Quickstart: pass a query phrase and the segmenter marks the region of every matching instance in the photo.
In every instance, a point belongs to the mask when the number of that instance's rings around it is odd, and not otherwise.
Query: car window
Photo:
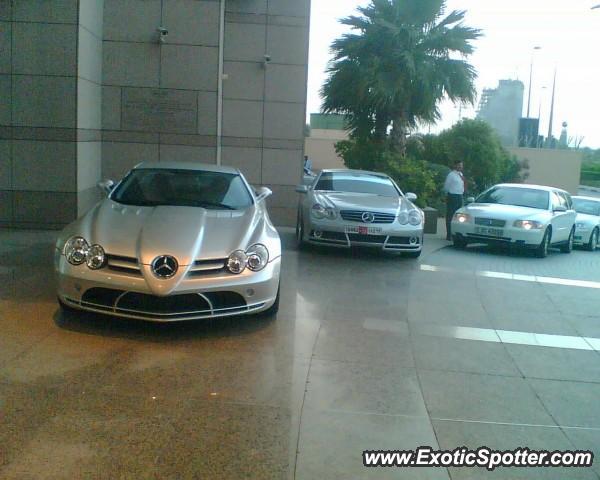
[[[569,210],[573,210],[573,205],[571,195],[565,192],[561,192],[561,194],[564,198],[566,202],[567,209]]]
[[[511,205],[540,209],[548,209],[549,199],[549,192],[544,190],[514,187],[495,187],[485,192],[476,199],[477,203],[485,203]]]
[[[371,194],[389,197],[395,197],[399,196],[399,192],[389,178],[374,175],[346,173],[322,173],[313,190]]]
[[[558,204],[560,207],[564,207],[565,209],[569,210],[569,205],[565,195],[564,196],[563,192],[555,191],[556,197],[557,195]]]
[[[556,191],[552,191],[552,196],[551,194],[552,200],[552,208],[555,209],[561,206],[561,201],[559,196]]]
[[[577,213],[579,213],[591,215],[600,216],[600,201],[595,201],[586,199],[574,198],[573,201],[573,206]]]
[[[141,206],[157,206],[161,205],[201,207],[212,209],[241,209],[252,205],[252,198],[240,175],[215,172],[188,170],[156,169],[136,169],[128,174],[111,196],[112,200],[123,204]]]

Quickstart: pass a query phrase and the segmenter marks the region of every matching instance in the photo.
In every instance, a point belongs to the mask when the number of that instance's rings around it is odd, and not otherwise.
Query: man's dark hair
[[[459,164],[464,163],[460,160],[458,160],[454,162],[453,165],[455,167],[457,167]]]

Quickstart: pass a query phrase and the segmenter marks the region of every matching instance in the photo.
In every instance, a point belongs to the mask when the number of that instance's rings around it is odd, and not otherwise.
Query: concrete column
[[[99,137],[100,113],[100,74],[101,42],[96,41],[102,28],[102,0],[29,0],[18,1],[0,0],[0,226],[58,228],[73,220],[90,205],[93,196],[91,186],[98,181],[98,154],[94,152],[94,139]]]

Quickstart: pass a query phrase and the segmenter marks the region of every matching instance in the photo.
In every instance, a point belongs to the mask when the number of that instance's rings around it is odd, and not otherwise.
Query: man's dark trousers
[[[463,195],[457,194],[447,194],[447,200],[446,223],[447,239],[451,240],[452,236],[451,231],[451,222],[453,217],[457,210],[463,207]]]

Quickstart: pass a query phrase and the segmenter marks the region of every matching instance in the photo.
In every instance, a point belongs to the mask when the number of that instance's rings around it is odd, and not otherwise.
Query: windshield
[[[240,175],[197,170],[146,169],[137,169],[130,172],[115,190],[111,196],[112,200],[125,205],[146,206],[182,206],[234,210],[246,208],[252,204],[252,198]]]
[[[365,174],[337,173],[323,173],[314,188],[315,190],[369,194],[390,197],[396,197],[400,195],[390,179],[380,176]]]
[[[600,201],[596,201],[584,199],[573,198],[573,206],[577,213],[587,214],[589,215],[600,216]]]
[[[495,187],[480,195],[475,202],[480,203],[511,205],[525,207],[548,210],[549,204],[549,192],[543,190],[512,187]]]

